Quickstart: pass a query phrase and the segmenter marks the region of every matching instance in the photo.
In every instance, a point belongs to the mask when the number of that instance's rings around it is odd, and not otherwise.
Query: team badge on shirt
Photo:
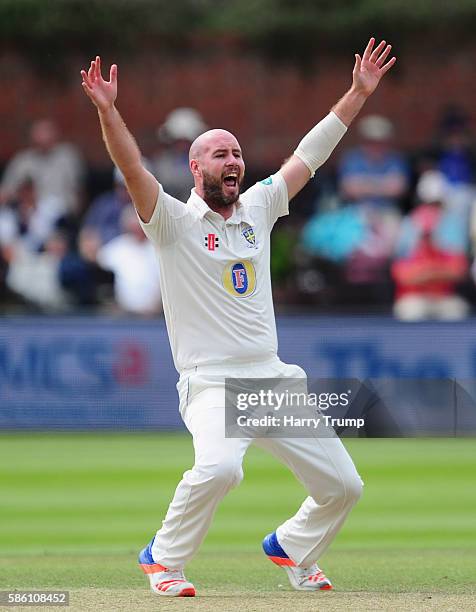
[[[206,248],[210,251],[212,251],[216,250],[219,246],[219,238],[216,234],[212,233],[210,233],[204,236],[204,244]]]
[[[247,224],[245,224],[243,231],[242,229],[242,234],[248,243],[248,244],[251,248],[255,248],[257,247],[256,242],[256,235],[255,235],[253,227]]]
[[[229,294],[235,297],[242,298],[251,296],[254,292],[256,288],[256,275],[254,266],[251,262],[246,260],[244,261],[237,261],[227,264],[223,272],[222,281],[224,287]]]

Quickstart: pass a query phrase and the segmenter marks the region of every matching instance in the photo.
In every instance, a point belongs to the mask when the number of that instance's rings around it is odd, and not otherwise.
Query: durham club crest
[[[242,230],[242,234],[248,243],[252,248],[256,248],[256,236],[254,232],[254,228],[247,224],[246,224],[244,229]]]

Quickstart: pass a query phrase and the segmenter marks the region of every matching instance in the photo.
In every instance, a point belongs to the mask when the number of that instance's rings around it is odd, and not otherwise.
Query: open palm
[[[113,64],[110,69],[110,74],[109,81],[105,81],[101,73],[101,60],[99,56],[96,56],[96,59],[92,61],[88,72],[81,70],[81,75],[83,79],[82,86],[85,92],[100,111],[105,111],[112,107],[117,97],[117,65]]]
[[[355,63],[353,71],[353,84],[354,88],[368,96],[375,90],[380,80],[393,65],[397,61],[394,56],[387,62],[385,62],[391,51],[391,45],[386,45],[386,41],[381,41],[378,46],[374,49],[375,39],[371,37],[362,57],[358,54],[355,55]]]

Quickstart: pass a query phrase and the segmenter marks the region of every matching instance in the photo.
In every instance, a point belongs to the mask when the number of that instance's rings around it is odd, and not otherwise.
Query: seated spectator
[[[27,178],[18,188],[11,201],[0,208],[0,250],[3,261],[3,273],[7,300],[35,309],[56,312],[68,309],[70,302],[60,283],[59,272],[60,264],[68,248],[67,236],[59,230],[62,221],[61,208],[57,203],[59,199],[52,196],[45,196],[39,199],[33,180]]]
[[[51,196],[39,196],[33,180],[27,176],[24,181],[18,185],[16,192],[12,194],[11,200],[5,205],[0,207],[0,247],[5,250],[13,249],[21,244],[32,253],[40,250],[46,241],[53,233],[61,218],[61,206],[58,198]]]
[[[121,216],[124,209],[131,206],[131,200],[125,184],[125,179],[121,172],[116,168],[113,169],[113,189],[98,196],[92,203],[84,219],[82,228],[94,231],[98,237],[101,245],[105,244],[122,233],[121,220]]]
[[[338,188],[343,202],[369,206],[381,210],[391,210],[398,211],[401,198],[406,194],[409,184],[409,170],[406,162],[402,155],[393,149],[392,143],[394,136],[394,129],[392,123],[386,118],[376,115],[370,115],[363,118],[358,122],[357,126],[361,141],[360,146],[347,152],[343,157],[338,167]]]
[[[409,170],[404,157],[393,148],[394,128],[387,118],[370,114],[359,121],[358,130],[361,140],[360,145],[344,154],[338,169],[338,190],[341,200],[339,209],[319,214],[309,222],[304,233],[305,243],[317,245],[317,255],[339,263],[341,280],[344,290],[338,289],[343,300],[357,300],[360,304],[365,293],[371,301],[387,302],[389,291],[389,266],[394,250],[401,217],[399,206],[409,187]]]
[[[61,285],[68,294],[72,303],[76,306],[82,307],[101,306],[106,306],[113,300],[112,289],[114,275],[100,267],[96,262],[98,250],[101,246],[101,238],[94,229],[87,227],[80,231],[77,240],[77,248],[71,249],[65,254],[60,263],[59,276]]]
[[[457,293],[457,284],[464,280],[468,270],[467,250],[467,235],[465,219],[447,204],[448,185],[444,176],[438,171],[429,171],[421,176],[417,186],[417,193],[420,203],[404,220],[401,227],[396,256],[392,268],[392,275],[396,284],[396,293],[394,307],[394,316],[405,321],[417,321],[431,318],[450,320],[460,320],[467,316],[469,311],[468,303]]]
[[[12,198],[20,186],[28,179],[32,179],[40,200],[48,201],[52,197],[61,205],[60,213],[64,215],[72,213],[77,213],[84,172],[84,165],[82,159],[77,150],[72,144],[61,142],[58,127],[51,119],[42,119],[34,122],[30,131],[30,147],[17,153],[6,166],[0,187],[0,202],[5,202]]]
[[[160,287],[156,253],[152,244],[146,237],[139,223],[135,210],[131,206],[124,209],[121,218],[123,233],[112,240],[97,251],[97,263],[104,269],[114,273],[114,292],[116,303],[123,312],[147,316],[152,316],[161,312],[162,307]]]
[[[152,172],[163,186],[167,193],[180,200],[186,202],[194,185],[193,178],[189,169],[189,151],[191,143],[202,133],[208,129],[201,116],[197,111],[191,108],[177,108],[168,115],[163,125],[158,128],[158,137],[162,148],[152,160]]]
[[[328,305],[341,303],[347,305],[367,304],[371,305],[386,304],[391,300],[389,276],[388,272],[398,230],[398,218],[385,214],[381,215],[372,209],[349,205],[333,211],[317,214],[305,225],[301,238],[299,258],[298,286],[314,287],[314,292]],[[315,280],[309,284],[309,278]]]
[[[28,249],[22,244],[17,245],[14,256],[10,261],[6,281],[8,287],[11,291],[20,296],[27,303],[46,312],[61,312],[69,309],[69,302],[67,294],[63,291],[59,279],[59,268],[61,260],[67,249],[67,239],[59,232],[55,232],[45,242],[43,251],[39,253]]]

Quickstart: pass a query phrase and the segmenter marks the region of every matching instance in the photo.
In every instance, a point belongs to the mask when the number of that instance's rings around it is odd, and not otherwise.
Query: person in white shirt
[[[101,267],[114,273],[114,295],[117,304],[123,312],[144,316],[152,316],[161,312],[161,298],[159,276],[155,251],[153,245],[147,239],[140,225],[136,214],[132,206],[128,206],[122,211],[120,219],[123,233],[109,241],[98,250],[96,260]]]
[[[309,494],[295,515],[264,539],[263,548],[270,559],[285,569],[294,588],[301,590],[329,590],[333,586],[315,563],[330,544],[361,493],[362,481],[339,438],[234,438],[224,436],[225,378],[305,378],[305,373],[299,366],[283,364],[278,358],[270,276],[270,232],[278,217],[288,214],[288,203],[325,162],[385,73],[395,64],[395,58],[388,59],[392,47],[383,41],[378,46],[372,37],[362,56],[356,54],[351,89],[336,103],[331,112],[304,137],[295,151],[278,172],[240,195],[245,169],[241,148],[235,136],[223,129],[210,130],[199,136],[190,147],[190,166],[195,186],[186,204],[167,195],[154,176],[144,168],[137,145],[114,104],[117,96],[117,65],[111,65],[109,81],[103,79],[98,55],[87,71],[82,70],[83,88],[97,108],[103,137],[113,161],[122,172],[143,227],[158,251],[164,311],[175,364],[180,374],[178,385],[181,414],[194,442],[195,464],[180,481],[161,528],[139,557],[140,566],[148,576],[153,593],[169,596],[195,596],[195,588],[182,573],[187,562],[194,556],[207,531],[219,500],[242,479],[242,459],[251,442],[258,443],[281,459],[305,485]]]

